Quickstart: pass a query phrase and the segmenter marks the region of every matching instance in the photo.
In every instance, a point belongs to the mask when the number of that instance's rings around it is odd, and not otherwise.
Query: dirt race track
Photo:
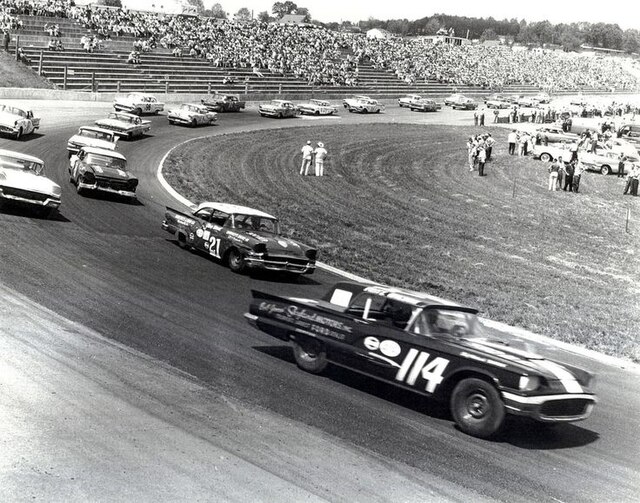
[[[108,104],[35,103],[43,118],[40,134],[20,142],[0,139],[0,147],[28,152],[46,159],[49,175],[64,188],[60,219],[51,222],[5,208],[0,214],[3,236],[0,242],[0,446],[0,499],[10,501],[390,501],[635,501],[640,487],[637,432],[640,401],[636,387],[638,371],[613,367],[548,346],[537,350],[597,372],[600,402],[589,420],[548,430],[513,420],[496,441],[483,441],[461,434],[443,409],[343,370],[333,369],[322,377],[305,374],[295,366],[289,348],[247,326],[242,317],[253,288],[294,296],[316,296],[337,278],[322,271],[296,282],[268,277],[237,276],[219,265],[178,248],[160,229],[165,204],[178,205],[158,184],[155,170],[170,147],[195,136],[286,126],[402,122],[407,120],[469,123],[469,113],[423,116],[402,110],[364,119],[344,114],[344,119],[277,121],[261,120],[254,111],[221,116],[219,127],[195,130],[168,126],[165,117],[152,117],[152,134],[138,141],[124,142],[119,146],[140,178],[139,204],[127,204],[111,198],[78,196],[68,182],[65,143],[78,127],[106,114]]]

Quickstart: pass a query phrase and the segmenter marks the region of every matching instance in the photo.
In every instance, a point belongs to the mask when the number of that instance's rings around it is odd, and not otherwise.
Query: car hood
[[[272,110],[275,110],[281,108],[280,106],[269,104],[262,104],[264,105],[260,105],[260,108]]]
[[[16,121],[24,118],[20,116],[11,113],[3,112],[5,111],[1,112],[0,113],[0,124],[12,127],[14,126]]]
[[[141,126],[145,126],[150,124],[150,121],[146,120],[142,120],[140,124],[133,124],[115,119],[105,118],[107,119],[100,119],[96,121],[96,125],[103,126],[110,128],[116,128],[122,130],[127,130],[134,129]]]
[[[579,369],[555,362],[527,350],[514,347],[509,343],[498,339],[481,338],[477,339],[462,339],[459,344],[473,351],[473,359],[484,358],[487,363],[500,367],[516,367],[529,374],[543,377],[548,381],[558,381],[563,386],[567,393],[581,393],[585,391],[577,379],[586,377],[587,373]]]
[[[267,253],[272,254],[294,256],[303,256],[308,247],[304,246],[297,242],[289,238],[282,236],[276,236],[270,233],[258,231],[252,231],[244,233],[256,243],[264,243],[267,248]]]
[[[126,171],[115,168],[99,166],[97,165],[86,166],[86,168],[91,170],[96,176],[100,177],[111,178],[109,179],[128,180],[135,179],[136,177],[131,175]]]
[[[105,140],[98,139],[85,137],[80,135],[75,135],[69,139],[69,143],[72,143],[81,146],[87,146],[100,148],[110,150],[115,150],[116,144],[112,142]]]
[[[36,175],[31,172],[9,169],[0,168],[0,186],[5,186],[20,189],[27,190],[60,198],[61,194],[61,187],[51,180],[43,176]]]

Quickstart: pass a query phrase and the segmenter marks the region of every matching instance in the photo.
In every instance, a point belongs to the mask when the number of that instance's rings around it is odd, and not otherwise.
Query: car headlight
[[[519,380],[519,390],[524,391],[531,391],[535,390],[539,387],[540,383],[540,378],[537,376],[521,376]]]

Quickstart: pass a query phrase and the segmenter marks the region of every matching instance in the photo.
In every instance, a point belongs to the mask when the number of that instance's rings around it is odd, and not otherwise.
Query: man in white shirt
[[[508,151],[510,155],[514,155],[515,153],[515,149],[517,141],[517,135],[516,130],[512,130],[508,135],[507,139],[509,148]]]
[[[302,147],[301,151],[303,155],[301,167],[300,171],[300,175],[308,175],[308,170],[311,165],[312,161],[312,157],[314,149],[311,145],[311,141],[307,141],[307,143]]]
[[[315,176],[323,176],[324,172],[324,160],[328,153],[324,146],[323,142],[318,142],[317,147],[314,152],[315,156]]]

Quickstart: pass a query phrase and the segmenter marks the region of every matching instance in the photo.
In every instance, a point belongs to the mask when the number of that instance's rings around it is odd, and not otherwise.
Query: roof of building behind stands
[[[283,24],[304,24],[305,15],[291,14],[285,14],[276,22]]]

